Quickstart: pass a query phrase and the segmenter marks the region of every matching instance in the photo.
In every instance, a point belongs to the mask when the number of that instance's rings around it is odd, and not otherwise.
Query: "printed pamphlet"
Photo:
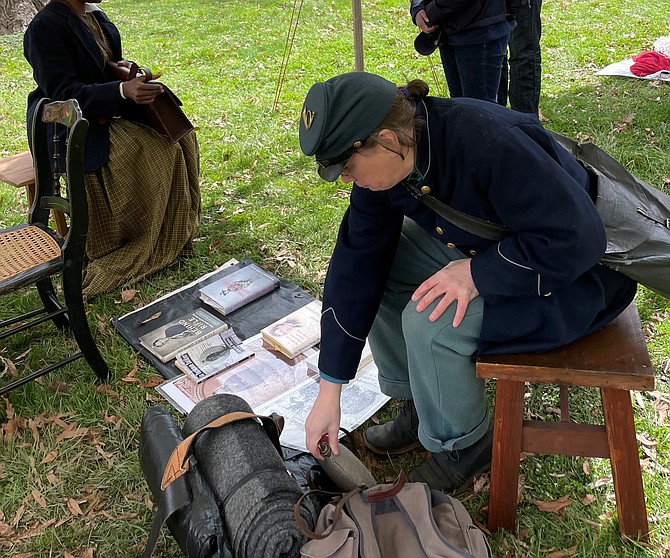
[[[157,391],[182,413],[189,413],[198,402],[213,394],[222,393],[233,393],[245,399],[253,409],[279,394],[289,390],[310,377],[314,378],[314,374],[307,368],[306,361],[309,356],[314,353],[316,349],[309,349],[291,360],[262,340],[260,333],[242,342],[244,346],[256,355],[200,382],[195,382],[185,374],[164,382],[156,387]]]
[[[175,366],[196,382],[200,382],[231,367],[240,362],[254,356],[254,351],[244,346],[231,327],[224,331],[207,339],[176,355]]]

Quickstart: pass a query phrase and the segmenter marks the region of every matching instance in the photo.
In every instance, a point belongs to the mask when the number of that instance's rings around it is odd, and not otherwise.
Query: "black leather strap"
[[[436,213],[451,223],[467,232],[486,239],[494,241],[500,241],[511,233],[510,229],[503,225],[473,216],[455,209],[431,196],[427,194],[423,194],[416,186],[406,182],[405,186],[412,195]]]
[[[192,496],[186,476],[182,476],[171,483],[162,494],[159,500],[149,537],[142,558],[151,558],[160,532],[163,525],[171,515],[191,502]]]

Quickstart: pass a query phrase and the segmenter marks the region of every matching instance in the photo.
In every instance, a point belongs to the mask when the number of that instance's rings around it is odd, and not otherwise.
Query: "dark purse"
[[[195,128],[181,109],[182,102],[165,84],[161,83],[164,91],[156,97],[153,103],[146,105],[135,105],[130,115],[130,119],[147,126],[175,143]],[[140,67],[134,63],[128,68],[108,60],[106,67],[113,76],[122,81],[128,81],[135,78],[138,74],[146,76],[146,82],[159,83],[153,80],[151,71],[145,67]]]

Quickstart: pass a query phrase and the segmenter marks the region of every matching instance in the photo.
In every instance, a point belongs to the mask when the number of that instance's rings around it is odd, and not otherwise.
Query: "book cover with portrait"
[[[227,330],[208,338],[177,354],[175,358],[175,366],[196,382],[200,382],[229,368],[255,355],[254,351],[245,346],[230,327]]]
[[[217,317],[201,308],[197,308],[193,311],[183,315],[139,337],[138,342],[163,362],[168,362],[181,352],[203,340],[227,329],[228,325]]]
[[[224,316],[255,300],[279,287],[280,283],[279,278],[257,265],[252,263],[213,282],[200,289],[200,299],[218,311]]]
[[[320,342],[320,331],[321,301],[315,300],[284,317],[274,322],[261,330],[262,338],[291,359],[306,349],[315,345]]]

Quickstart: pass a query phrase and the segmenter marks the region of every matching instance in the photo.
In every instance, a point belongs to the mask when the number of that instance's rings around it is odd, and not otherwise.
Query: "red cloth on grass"
[[[630,67],[630,71],[637,76],[645,76],[664,70],[670,71],[670,58],[667,57],[655,51],[645,51],[637,56],[633,56],[632,58],[634,62]]]

